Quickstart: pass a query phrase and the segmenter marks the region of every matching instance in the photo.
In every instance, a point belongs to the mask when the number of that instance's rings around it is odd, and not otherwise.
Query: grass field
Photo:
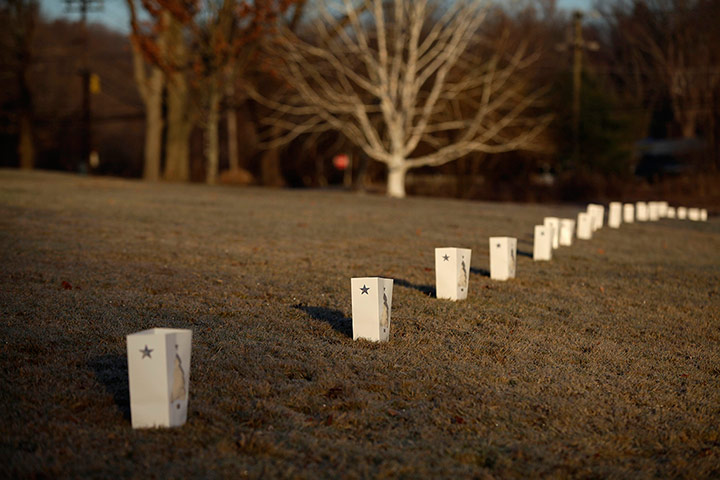
[[[400,200],[350,193],[177,185],[0,170],[0,309],[0,472],[3,477],[222,478],[535,478],[720,478],[720,219],[703,223],[669,220],[600,230],[593,239],[558,250],[552,262],[532,262],[532,227],[546,215],[575,216],[581,206],[496,204],[415,198]],[[188,420],[181,429],[135,430],[130,427],[125,335],[156,325],[194,330]],[[350,277],[378,275],[395,279],[390,342],[382,344],[351,340]],[[473,250],[469,297],[464,303],[434,299],[434,247],[463,246]],[[488,277],[488,236],[518,236],[517,279],[497,283]]]

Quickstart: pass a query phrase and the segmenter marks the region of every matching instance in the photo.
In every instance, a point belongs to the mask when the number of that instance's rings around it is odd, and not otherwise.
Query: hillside
[[[0,338],[0,460],[3,477],[219,477],[223,478],[546,477],[720,477],[720,220],[699,223],[669,220],[600,230],[593,239],[558,250],[552,262],[532,262],[532,227],[546,215],[575,216],[581,206],[499,204],[416,198],[401,200],[339,192],[148,184],[134,181],[0,170],[0,261],[2,276]],[[125,335],[157,325],[193,329],[189,414],[185,427],[166,430],[134,430],[130,427]],[[350,277],[375,275],[393,278],[391,340],[386,344],[351,340]],[[471,247],[472,265],[467,302],[433,299],[435,246]],[[497,283],[488,277],[488,236],[518,237],[517,279]]]

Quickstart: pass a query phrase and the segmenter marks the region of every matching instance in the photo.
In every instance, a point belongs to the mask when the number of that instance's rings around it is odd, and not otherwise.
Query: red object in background
[[[348,155],[344,154],[338,154],[340,155],[336,155],[333,159],[333,164],[336,169],[340,170],[344,170],[348,168],[350,161]]]

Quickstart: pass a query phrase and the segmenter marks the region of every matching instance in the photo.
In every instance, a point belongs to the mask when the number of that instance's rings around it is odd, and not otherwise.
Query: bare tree
[[[149,52],[155,52],[160,59],[166,56],[166,32],[170,19],[170,12],[164,12],[157,19],[155,27],[155,48],[151,49],[148,45],[142,45],[143,37],[136,35],[131,35],[130,39],[132,48],[134,76],[135,82],[145,107],[145,128],[143,178],[150,181],[157,181],[160,177],[162,145],[162,131],[164,127],[164,121],[162,111],[162,99],[165,82],[165,75],[161,68],[154,62],[147,62],[146,57]],[[139,31],[135,0],[126,0],[130,15],[130,19],[133,31]]]
[[[337,0],[320,3],[317,21],[296,34],[286,29],[278,42],[273,45],[279,75],[293,88],[295,101],[276,102],[254,93],[257,99],[274,108],[280,114],[268,120],[288,133],[275,142],[285,141],[306,133],[331,128],[341,132],[373,159],[388,166],[388,196],[404,197],[406,172],[413,168],[442,165],[473,152],[495,153],[532,147],[533,141],[548,123],[549,117],[529,119],[523,117],[542,95],[541,89],[530,89],[525,77],[518,74],[535,60],[536,56],[528,53],[527,45],[516,45],[509,52],[506,45],[495,44],[489,50],[486,41],[477,35],[489,10],[484,2],[459,0],[448,5],[427,0],[396,0],[389,3],[382,0]],[[289,120],[294,113],[298,120]]]
[[[135,56],[135,77],[137,85],[146,104],[146,178],[156,179],[160,163],[161,129],[166,125],[164,180],[187,181],[190,176],[190,156],[189,141],[197,114],[192,101],[192,92],[189,84],[190,54],[187,43],[187,28],[195,13],[195,3],[183,0],[142,0],[142,4],[152,20],[141,26],[135,10],[135,0],[126,0],[131,14],[132,40]],[[163,88],[166,94],[167,116],[163,119],[161,114]],[[149,77],[145,71],[143,59],[151,65]]]
[[[606,17],[621,49],[619,53],[629,66],[628,70],[634,77],[638,92],[642,94],[646,84],[657,85],[670,100],[675,120],[683,137],[694,137],[703,129],[703,124],[714,120],[712,108],[714,96],[720,87],[720,58],[716,46],[719,39],[717,28],[717,19],[720,12],[720,6],[715,0],[701,0],[690,2],[683,0],[619,0],[610,4]]]
[[[33,136],[33,101],[28,79],[29,72],[33,58],[32,41],[39,10],[37,0],[1,0],[0,5],[0,26],[4,31],[1,44],[4,58],[1,63],[6,64],[7,70],[3,69],[2,76],[7,75],[14,78],[17,87],[9,89],[16,91],[15,111],[17,120],[18,140],[17,152],[21,169],[33,169],[35,162],[35,150]]]
[[[219,148],[218,129],[221,112],[220,107],[224,94],[235,94],[233,89],[236,78],[244,74],[255,57],[259,40],[271,32],[279,17],[295,4],[295,17],[300,13],[304,0],[256,0],[250,3],[237,0],[205,0],[204,17],[196,21],[195,50],[197,55],[195,72],[199,74],[202,87],[205,118],[205,139],[206,179],[207,183],[215,183],[218,175],[219,159]],[[237,156],[229,163],[237,169]],[[230,121],[228,125],[232,131],[235,125]],[[236,130],[228,134],[236,134]]]

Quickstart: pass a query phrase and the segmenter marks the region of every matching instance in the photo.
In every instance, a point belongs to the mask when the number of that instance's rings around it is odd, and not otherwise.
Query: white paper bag
[[[436,291],[436,297],[440,299],[462,300],[467,298],[470,271],[471,253],[470,249],[447,247],[449,248],[435,248],[435,255]]]
[[[666,213],[666,217],[669,219],[675,219],[676,217],[676,211],[675,207],[669,206],[667,209]]]
[[[682,220],[686,220],[687,218],[687,208],[685,207],[677,207],[677,219]]]
[[[560,224],[560,245],[565,246],[571,246],[573,242],[575,235],[575,229],[576,221],[573,219],[561,219]]]
[[[543,225],[550,227],[551,231],[551,244],[553,249],[559,248],[560,223],[560,219],[557,217],[545,217]]]
[[[515,277],[516,267],[517,239],[510,237],[490,237],[489,241],[490,259],[490,268],[491,278],[495,280],[505,280]]]
[[[388,342],[390,332],[393,280],[379,277],[351,278],[352,317],[353,333],[354,341],[361,338],[373,341]]]
[[[647,202],[636,202],[636,221],[640,222],[644,222],[649,221],[648,206]]]
[[[577,229],[577,238],[580,239],[588,240],[592,238],[592,224],[593,220],[589,213],[585,212],[581,212],[578,214]]]
[[[615,229],[619,228],[621,224],[622,220],[622,204],[619,202],[611,202],[609,206],[608,221],[608,226]]]
[[[594,232],[602,228],[604,224],[604,218],[605,208],[603,205],[595,204],[589,204],[587,208],[587,213],[589,213],[591,217],[591,228],[593,232]]]
[[[623,222],[628,223],[634,223],[635,217],[635,205],[631,203],[626,203],[623,207]]]
[[[552,252],[553,248],[552,243],[552,226],[546,224],[544,225],[536,225],[534,229],[533,260],[536,261],[548,261],[552,259]]]
[[[660,201],[662,202],[657,202],[658,208],[658,214],[659,218],[666,218],[667,216],[667,212],[669,207],[669,203],[666,201]]]
[[[657,221],[660,219],[659,212],[659,202],[649,202],[648,205],[648,217],[649,221]]]
[[[708,214],[707,209],[701,209],[700,212],[700,220],[703,221],[707,221],[708,219]]]
[[[689,208],[687,214],[688,219],[692,221],[700,221],[701,217],[700,213],[700,209],[696,208]]]
[[[182,425],[186,422],[189,391],[192,331],[187,329],[155,328],[127,335],[127,347],[131,418],[133,428],[174,427]]]

